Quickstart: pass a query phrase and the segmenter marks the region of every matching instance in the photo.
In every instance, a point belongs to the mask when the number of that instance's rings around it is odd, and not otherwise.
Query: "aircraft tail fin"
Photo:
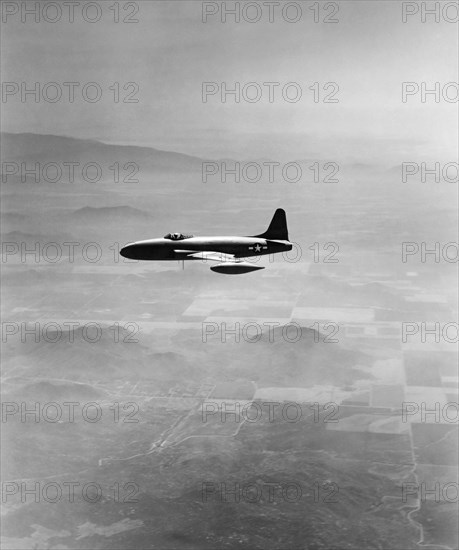
[[[270,240],[288,240],[288,231],[287,227],[286,214],[284,210],[280,208],[276,210],[268,228],[265,232],[259,235],[253,237],[264,238]]]

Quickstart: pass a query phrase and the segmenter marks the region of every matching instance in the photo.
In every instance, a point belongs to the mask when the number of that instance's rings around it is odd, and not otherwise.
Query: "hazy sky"
[[[2,23],[2,81],[32,84],[79,82],[73,104],[67,100],[68,88],[61,86],[65,96],[54,104],[29,97],[22,103],[18,93],[3,100],[2,131],[49,133],[121,143],[133,143],[190,153],[206,158],[228,156],[243,158],[351,158],[360,162],[374,161],[391,162],[426,158],[453,159],[457,150],[457,102],[435,101],[432,95],[422,104],[420,92],[402,104],[402,82],[408,81],[427,84],[457,82],[457,25],[441,20],[437,24],[432,16],[423,24],[420,12],[402,23],[402,3],[394,1],[339,1],[338,23],[314,23],[313,2],[300,2],[303,14],[297,24],[284,21],[279,7],[275,7],[275,22],[268,22],[268,8],[258,1],[263,13],[258,23],[236,22],[232,16],[223,24],[219,13],[202,22],[202,2],[192,0],[163,2],[139,1],[138,23],[113,23],[112,2],[100,2],[101,19],[93,24],[83,20],[81,6],[75,8],[75,23],[69,23],[67,10],[57,23],[34,22],[31,15],[21,24],[19,12]],[[229,89],[237,82],[278,82],[273,103],[269,103],[267,86],[261,86],[263,94],[259,103],[235,102],[232,95],[223,104],[219,94],[208,97],[207,104],[202,101],[202,82],[226,82]],[[312,83],[337,82],[339,103],[326,103],[313,101]],[[120,82],[122,100],[130,90],[121,89],[126,82],[136,82],[138,103],[114,103],[110,85]],[[93,104],[83,100],[81,90],[85,82],[98,82],[104,95]],[[282,99],[281,89],[288,82],[298,83],[304,95],[294,104]],[[126,2],[119,2],[121,19],[132,11]],[[320,21],[329,13],[322,2],[319,13]],[[449,89],[450,98],[456,95],[454,88]],[[95,17],[93,10],[87,12],[88,18]],[[50,7],[49,18],[56,13]],[[228,10],[235,3],[226,2]]]

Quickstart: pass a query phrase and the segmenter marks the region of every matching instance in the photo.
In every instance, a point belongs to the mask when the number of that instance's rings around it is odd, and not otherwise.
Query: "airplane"
[[[179,233],[169,233],[162,238],[157,238],[129,243],[120,250],[120,255],[126,258],[136,260],[164,261],[177,260],[184,262],[186,260],[198,260],[219,262],[209,268],[215,272],[225,274],[243,274],[265,268],[243,260],[248,257],[279,253],[291,250],[293,245],[289,242],[285,210],[279,208],[275,212],[268,229],[259,235],[242,237],[234,236],[196,236]]]

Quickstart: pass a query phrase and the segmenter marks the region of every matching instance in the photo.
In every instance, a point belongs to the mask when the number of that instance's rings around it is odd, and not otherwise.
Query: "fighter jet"
[[[196,260],[218,262],[209,268],[215,272],[225,274],[241,274],[259,270],[265,268],[243,260],[249,257],[283,252],[292,250],[292,244],[289,242],[285,210],[277,208],[267,230],[259,235],[242,237],[234,236],[214,236],[202,237],[179,233],[169,233],[162,238],[139,241],[128,244],[120,250],[120,255],[126,258],[137,260],[164,261],[177,260],[181,261],[190,260]]]

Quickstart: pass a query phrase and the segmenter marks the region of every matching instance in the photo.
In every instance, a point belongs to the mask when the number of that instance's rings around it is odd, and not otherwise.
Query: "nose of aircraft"
[[[128,244],[122,248],[121,249],[119,253],[122,256],[129,259],[134,259],[135,253],[135,244]]]
[[[128,259],[135,260],[150,260],[171,259],[171,256],[161,250],[161,248],[155,240],[148,240],[150,241],[145,241],[129,243],[120,250],[120,255]]]

